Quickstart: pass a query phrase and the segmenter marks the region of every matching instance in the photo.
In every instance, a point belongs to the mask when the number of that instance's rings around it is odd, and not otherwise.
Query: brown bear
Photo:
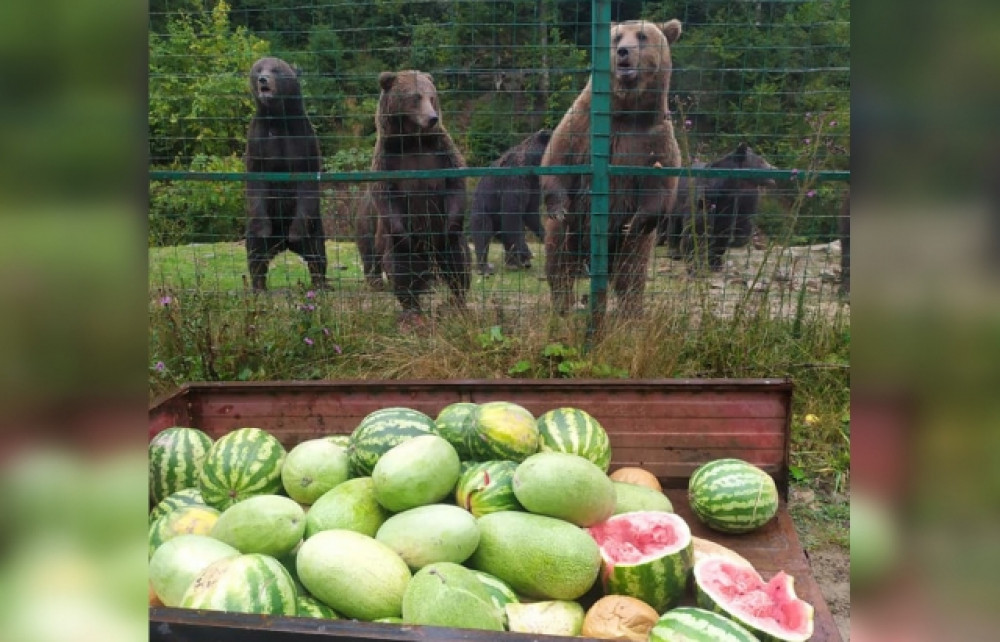
[[[434,268],[451,290],[451,303],[463,309],[470,284],[469,253],[463,230],[466,205],[466,179],[458,177],[382,179],[369,185],[359,215],[358,244],[369,283],[379,282],[384,268],[406,318],[421,314],[420,295],[428,291],[435,278]],[[431,75],[415,70],[381,73],[378,80],[381,90],[376,116],[377,139],[372,164],[372,171],[439,170],[465,167],[464,160],[442,122],[437,92]]]
[[[247,230],[246,239],[248,266],[253,290],[265,290],[269,263],[279,253],[287,249],[299,254],[307,264],[313,287],[326,287],[327,259],[323,226],[320,211],[320,189],[317,181],[286,182],[249,180],[246,185]],[[288,172],[318,174],[322,168],[319,142],[306,113],[299,81],[295,70],[283,60],[271,56],[256,60],[250,71],[250,86],[256,109],[249,126],[245,162],[246,172]]]
[[[474,193],[470,223],[470,230],[475,250],[477,266],[480,274],[489,275],[494,273],[493,265],[488,262],[489,243],[495,235],[499,236],[504,248],[505,265],[511,268],[530,268],[533,255],[525,239],[525,228],[531,231],[540,239],[544,237],[539,216],[540,195],[538,175],[519,175],[515,176],[486,176],[480,180]],[[501,157],[492,163],[491,167],[537,167],[540,163],[545,149],[551,137],[551,130],[544,129],[536,132],[505,152]]]
[[[675,19],[660,25],[640,20],[611,24],[611,112],[610,165],[680,167],[680,155],[668,107],[672,65],[670,47],[681,35],[681,22]],[[676,197],[677,176],[657,175],[635,176],[611,175],[610,180],[608,233],[609,271],[611,285],[623,314],[641,314],[647,267],[657,225],[670,212]],[[572,303],[574,280],[584,272],[590,249],[590,177],[586,175],[544,175],[540,181],[546,210],[546,274],[556,312],[565,313]],[[589,81],[554,131],[541,166],[580,165],[590,163],[590,123],[591,85]]]

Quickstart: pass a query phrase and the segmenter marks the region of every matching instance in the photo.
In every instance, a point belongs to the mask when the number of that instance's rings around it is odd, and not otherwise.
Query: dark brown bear
[[[727,176],[689,178],[684,175],[679,182],[677,202],[668,224],[661,226],[666,229],[666,243],[673,249],[679,250],[680,257],[688,261],[689,271],[695,272],[698,266],[706,264],[713,271],[721,269],[726,250],[731,247],[744,247],[752,237],[754,220],[759,209],[760,186],[774,186],[774,180],[768,177],[731,175]],[[707,167],[715,169],[771,170],[776,168],[744,142],[739,144],[735,150],[709,163]],[[706,167],[695,163],[694,167]]]
[[[673,20],[661,25],[643,21],[625,22],[611,26],[611,117],[610,164],[617,165],[679,167],[681,159],[667,105],[672,67],[670,45],[681,35],[681,22]],[[609,272],[612,288],[619,299],[619,308],[629,316],[641,313],[646,274],[655,230],[660,220],[670,212],[676,196],[677,176],[618,176],[609,176]],[[546,273],[556,311],[564,314],[573,302],[573,284],[578,275],[585,273],[585,263],[590,251],[590,177],[581,175],[546,175],[540,179],[546,211]],[[590,163],[590,120],[591,86],[589,82],[555,130],[542,162],[542,166],[577,165]]]
[[[479,272],[485,275],[494,273],[493,265],[488,262],[489,243],[495,235],[499,236],[504,248],[505,265],[514,268],[530,268],[533,256],[525,240],[525,228],[531,231],[541,240],[543,236],[539,214],[540,197],[539,178],[536,174],[513,176],[487,176],[481,179],[475,190],[470,220],[470,229]],[[552,132],[548,130],[540,130],[505,152],[499,159],[492,163],[491,167],[539,167]]]
[[[313,287],[325,288],[327,263],[324,232],[320,212],[320,189],[317,181],[285,182],[251,180],[246,183],[247,215],[246,243],[249,269],[253,290],[265,290],[269,263],[279,253],[287,249],[299,254],[307,263]],[[287,63],[277,58],[265,57],[256,61],[250,70],[250,87],[257,110],[249,125],[245,163],[247,172],[303,172],[313,174],[321,172],[321,158],[318,140],[306,113],[297,73]]]
[[[428,291],[434,280],[434,268],[449,287],[453,304],[463,309],[470,282],[468,246],[463,231],[466,200],[465,179],[456,177],[415,179],[405,178],[383,180],[370,184],[359,215],[358,243],[369,282],[380,281],[382,268],[387,273],[405,318],[421,314],[420,295]],[[442,122],[437,92],[430,74],[408,69],[398,72],[383,72],[379,77],[381,92],[376,115],[377,139],[372,166],[373,171],[440,170],[464,167],[464,161]]]

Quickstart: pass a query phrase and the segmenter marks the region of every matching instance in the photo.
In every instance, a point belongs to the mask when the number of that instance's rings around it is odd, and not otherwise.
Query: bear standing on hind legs
[[[248,266],[253,290],[265,291],[269,263],[280,252],[287,249],[299,254],[307,264],[313,287],[325,288],[327,263],[324,233],[320,211],[320,189],[317,181],[281,182],[250,180],[246,185],[247,226],[246,239]],[[287,63],[277,58],[267,57],[255,61],[250,73],[250,84],[256,110],[249,126],[245,164],[247,172],[274,172],[317,173],[321,172],[321,158],[318,140],[306,113],[297,74]]]
[[[430,290],[436,270],[451,289],[451,303],[462,310],[465,306],[465,296],[470,286],[469,253],[463,230],[466,205],[466,179],[457,177],[388,179],[370,184],[361,216],[361,230],[370,229],[371,220],[375,218],[375,235],[359,236],[359,248],[371,283],[383,262],[395,295],[402,308],[402,321],[418,321],[422,314],[420,296]],[[438,170],[464,167],[464,160],[442,122],[437,92],[430,74],[408,69],[398,72],[383,72],[379,77],[381,92],[376,114],[377,138],[372,167],[373,171]]]
[[[670,47],[681,35],[681,22],[673,20],[660,25],[643,21],[622,22],[611,26],[611,116],[610,165],[680,167],[680,156],[667,104],[672,66]],[[677,176],[630,176],[611,175],[610,180],[608,235],[609,277],[623,313],[634,316],[641,313],[645,279],[656,228],[662,218],[668,215],[676,197]],[[544,175],[540,180],[546,209],[546,274],[556,312],[563,314],[572,306],[574,281],[583,273],[590,250],[590,177],[582,175]],[[577,165],[590,163],[590,123],[591,85],[589,81],[552,135],[541,166]]]

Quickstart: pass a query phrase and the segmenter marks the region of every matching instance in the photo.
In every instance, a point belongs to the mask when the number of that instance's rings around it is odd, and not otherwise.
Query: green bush
[[[239,181],[201,181],[180,180],[176,181],[155,181],[150,183],[149,246],[160,246],[199,242],[233,241],[242,238],[244,232],[245,208],[244,183]],[[242,158],[237,156],[217,157],[197,155],[187,168],[175,166],[171,169],[184,169],[194,172],[241,172],[245,170]]]

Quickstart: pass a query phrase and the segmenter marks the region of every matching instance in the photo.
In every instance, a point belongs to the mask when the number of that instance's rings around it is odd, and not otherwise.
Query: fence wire
[[[156,308],[192,292],[255,315],[261,310],[243,297],[257,286],[248,252],[267,260],[264,288],[310,307],[320,253],[329,290],[323,297],[325,320],[308,322],[323,331],[335,318],[410,307],[415,295],[424,310],[447,306],[459,291],[470,309],[531,323],[554,310],[593,312],[593,279],[608,280],[610,311],[628,308],[637,289],[640,308],[728,315],[749,304],[777,318],[842,315],[849,290],[849,205],[850,115],[849,0],[748,2],[740,0],[577,2],[554,0],[451,1],[151,0],[149,16],[149,265],[151,304]],[[542,162],[549,138],[594,74],[594,86],[614,83],[614,70],[599,77],[601,65],[621,54],[593,26],[612,21],[681,22],[682,34],[670,47],[669,109],[680,156],[677,169],[637,156],[625,161],[562,156],[563,164]],[[431,75],[437,96],[433,108],[465,164],[440,163],[440,149],[400,143],[375,159],[382,73],[416,69]],[[319,147],[315,154],[248,145],[255,108],[250,75],[255,60],[278,57],[294,67],[307,118]],[[582,196],[579,215],[589,214],[591,199],[610,208],[599,235],[609,254],[595,256],[587,227],[569,242],[570,264],[559,280],[543,238],[555,214],[546,207],[546,177]],[[678,177],[677,204],[639,243],[625,240],[638,203],[652,196],[663,175]],[[401,208],[412,226],[453,206],[443,193],[460,185],[462,235],[432,222],[427,236],[414,229],[393,232],[380,205],[409,190]],[[298,187],[316,197],[318,229],[296,223]],[[263,121],[262,140],[281,135],[302,141],[310,135],[279,130],[289,115]],[[385,225],[367,279],[360,245],[374,241],[379,216]],[[612,141],[638,127],[611,113],[606,119]],[[253,223],[254,199],[275,218],[262,233]],[[619,253],[648,252],[649,260],[636,263]],[[629,198],[615,198],[626,184]],[[247,156],[268,161],[247,165]]]

